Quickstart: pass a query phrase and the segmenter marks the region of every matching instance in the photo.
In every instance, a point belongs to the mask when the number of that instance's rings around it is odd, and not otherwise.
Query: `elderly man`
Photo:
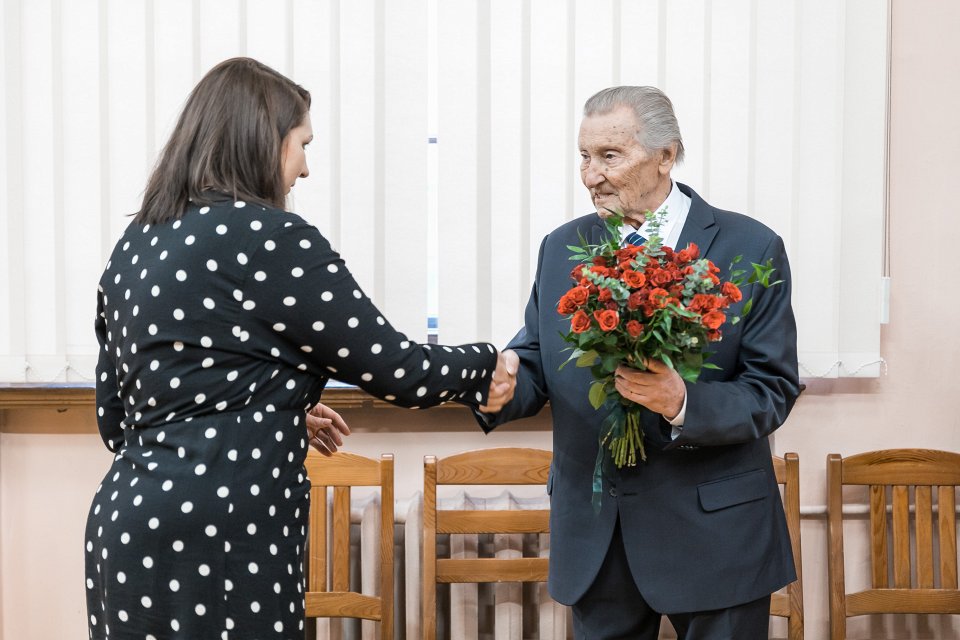
[[[551,546],[549,590],[556,600],[573,606],[576,637],[593,640],[607,638],[655,639],[664,614],[685,640],[724,639],[746,640],[767,638],[770,594],[795,579],[790,543],[766,437],[783,424],[799,393],[795,323],[790,302],[790,273],[782,239],[756,220],[711,206],[692,189],[671,179],[671,170],[685,152],[671,102],[653,87],[616,87],[600,91],[586,102],[579,138],[582,177],[597,211],[563,224],[544,238],[523,328],[510,344],[520,363],[515,398],[495,415],[477,415],[485,429],[536,413],[550,400],[554,425],[554,458],[547,490],[551,495]],[[600,511],[592,507],[593,475],[604,409],[594,410],[588,402],[589,369],[560,366],[569,355],[561,335],[570,325],[556,310],[557,301],[571,287],[568,245],[576,245],[580,235],[596,244],[604,231],[603,219],[615,212],[624,215],[623,236],[646,230],[645,212],[667,210],[659,235],[667,246],[681,248],[694,241],[705,256],[724,269],[739,255],[745,264],[771,261],[782,284],[770,288],[752,287],[731,312],[735,314],[752,294],[753,310],[738,325],[723,327],[723,341],[711,345],[716,369],[704,370],[697,383],[688,383],[663,362],[649,362],[646,372],[620,366],[616,386],[621,395],[644,407],[641,421],[648,460],[603,474]]]

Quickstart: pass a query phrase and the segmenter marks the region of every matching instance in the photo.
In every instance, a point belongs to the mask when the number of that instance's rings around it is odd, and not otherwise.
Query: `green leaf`
[[[591,366],[596,362],[598,355],[595,350],[591,350],[587,351],[581,351],[578,355],[575,351],[573,358],[575,355],[577,358],[576,362],[578,367],[587,367]]]
[[[752,308],[753,300],[752,296],[745,304],[741,313],[741,317],[745,316],[749,313]]]
[[[706,369],[717,370],[722,370],[720,369],[722,368],[715,364],[708,362],[707,362],[702,365],[702,368]]]
[[[594,381],[591,385],[589,392],[589,400],[594,409],[599,409],[604,403],[606,399],[605,383],[601,381]]]

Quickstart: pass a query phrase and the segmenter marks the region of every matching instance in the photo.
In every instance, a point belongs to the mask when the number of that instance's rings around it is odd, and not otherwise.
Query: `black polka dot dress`
[[[132,223],[118,242],[99,284],[96,330],[102,348],[97,369],[97,408],[100,433],[115,458],[92,502],[84,539],[89,636],[98,639],[272,639],[304,637],[302,562],[310,485],[303,464],[307,449],[304,411],[318,401],[328,378],[343,380],[398,405],[422,408],[453,400],[474,406],[485,401],[496,360],[495,349],[486,343],[451,347],[415,344],[393,329],[356,284],[342,260],[315,228],[294,214],[249,203],[222,200],[207,206],[191,206],[179,221],[153,226]]]

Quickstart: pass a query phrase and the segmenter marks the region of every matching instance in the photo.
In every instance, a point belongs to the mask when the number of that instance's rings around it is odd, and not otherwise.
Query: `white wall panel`
[[[664,30],[659,36],[665,40],[663,48],[664,84],[660,87],[671,98],[687,153],[685,162],[674,170],[673,174],[676,179],[691,186],[703,197],[709,200],[709,167],[705,164],[709,154],[709,133],[707,126],[709,119],[709,94],[707,88],[709,77],[706,58],[710,49],[709,4],[698,0],[677,0],[660,5],[665,14],[662,19]]]
[[[339,156],[337,160],[340,164],[340,210],[334,214],[340,216],[341,235],[339,250],[343,253],[352,272],[363,289],[378,304],[382,304],[383,292],[376,286],[374,241],[377,219],[375,214],[376,190],[382,188],[382,184],[377,184],[374,171],[376,154],[382,153],[382,140],[378,141],[375,137],[377,110],[383,106],[377,104],[377,61],[372,43],[376,33],[377,7],[375,0],[348,0],[340,3],[340,50],[339,55],[340,105]]]
[[[522,322],[522,313],[528,297],[531,278],[530,273],[521,273],[515,258],[527,252],[529,243],[523,241],[529,222],[529,212],[525,202],[527,176],[525,163],[529,163],[529,156],[524,144],[525,136],[524,127],[529,107],[529,96],[525,91],[525,67],[517,62],[525,59],[524,47],[530,45],[523,27],[523,4],[512,0],[493,0],[490,4],[490,116],[487,140],[490,160],[489,212],[491,241],[489,245],[490,274],[487,299],[481,303],[490,328],[490,340],[502,346],[515,334]]]
[[[489,263],[486,255],[479,255],[478,234],[489,234],[489,227],[481,230],[480,225],[489,225],[489,220],[480,219],[478,213],[478,189],[489,189],[489,173],[482,184],[478,184],[478,154],[481,141],[478,135],[478,117],[482,111],[489,118],[489,103],[482,104],[489,86],[479,87],[478,52],[482,39],[489,39],[489,12],[484,23],[480,24],[477,3],[470,0],[444,0],[437,3],[438,46],[438,144],[439,166],[438,179],[439,227],[439,333],[442,342],[459,343],[477,339],[479,335],[479,302],[474,294],[479,277],[490,277],[483,270]]]
[[[709,155],[705,160],[710,168],[703,190],[709,193],[711,200],[728,209],[753,214],[748,209],[748,178],[750,174],[751,154],[750,141],[751,91],[754,80],[750,57],[752,21],[750,0],[732,0],[722,4],[722,10],[712,10],[710,23],[709,79],[708,109],[709,125]]]
[[[802,360],[801,376],[834,375],[839,347],[839,289],[823,285],[835,282],[841,248],[839,231],[842,196],[842,147],[838,143],[842,138],[842,6],[829,0],[799,3],[798,27],[801,35],[799,56],[800,66],[797,82],[799,87],[798,105],[800,116],[796,181],[803,187],[797,190],[797,250],[791,257],[795,269],[802,277],[794,278],[794,302],[800,318],[798,329],[800,344],[808,353]]]
[[[197,36],[199,55],[198,68],[201,76],[218,63],[228,58],[244,54],[246,15],[240,11],[243,4],[242,0],[195,0],[198,8],[198,24],[194,25]],[[200,79],[196,76],[194,82]]]
[[[382,151],[375,158],[382,183],[377,204],[382,252],[377,254],[383,307],[393,325],[415,340],[425,342],[427,338],[427,280],[428,276],[427,247],[428,206],[427,197],[427,0],[388,0],[383,3],[382,36],[382,105],[377,115],[376,134]]]
[[[661,46],[664,34],[660,31],[661,4],[660,0],[628,0],[619,2],[620,22],[614,27],[619,29],[619,60],[620,78],[614,78],[614,84],[661,86]]]
[[[153,0],[153,15],[148,17],[148,29],[152,29],[153,50],[147,54],[152,58],[153,69],[148,71],[152,77],[152,86],[148,86],[148,92],[152,94],[154,115],[153,138],[149,143],[148,154],[156,158],[171,134],[189,93],[199,78],[194,78],[194,36],[193,31],[196,27],[192,11],[192,0]]]
[[[6,0],[0,9],[2,99],[0,103],[0,184],[2,188],[0,282],[0,380],[89,380],[95,351],[91,329],[94,285],[107,253],[138,207],[146,178],[191,88],[203,73],[227,57],[252,54],[312,91],[315,141],[307,153],[312,177],[297,184],[288,205],[316,224],[342,253],[363,287],[402,331],[423,339],[428,278],[438,274],[440,341],[487,339],[503,344],[518,328],[542,236],[564,221],[591,210],[578,174],[576,143],[583,100],[600,88],[618,83],[661,85],[675,104],[688,158],[673,174],[719,207],[743,211],[767,223],[785,238],[793,267],[803,376],[878,375],[878,289],[882,255],[888,8],[871,0],[770,0],[604,0],[436,1],[436,32],[430,32],[429,0]],[[439,255],[429,257],[427,214],[434,189],[439,207]],[[432,171],[426,142],[431,90],[436,90],[437,166]],[[435,89],[428,76],[432,64],[438,70]]]
[[[288,46],[290,39],[288,14],[292,5],[291,0],[245,0],[246,8],[245,22],[246,26],[246,48],[243,54],[254,58],[284,74],[289,74],[292,60],[291,50]]]
[[[292,7],[292,41],[297,54],[293,59],[292,79],[311,92],[311,117],[315,140],[307,147],[307,158],[310,175],[308,180],[299,180],[291,193],[290,208],[317,226],[334,245],[340,247],[339,225],[334,229],[332,223],[339,220],[339,72],[337,2],[330,0],[319,2],[312,0],[297,0]]]
[[[58,320],[62,311],[62,283],[58,277],[58,252],[59,234],[56,190],[61,187],[52,184],[52,162],[60,162],[54,158],[54,118],[59,115],[59,105],[55,105],[54,96],[61,90],[54,82],[53,37],[53,9],[51,0],[40,0],[22,4],[21,27],[29,36],[21,40],[24,69],[21,77],[22,91],[21,95],[23,144],[19,160],[23,166],[22,184],[24,203],[31,211],[29,221],[23,226],[23,268],[30,278],[24,289],[22,312],[29,328],[26,334],[26,352],[30,354],[28,375],[34,380],[56,379],[65,366]]]
[[[530,37],[530,243],[531,264],[535,269],[538,249],[543,236],[563,221],[581,215],[586,212],[573,210],[566,197],[573,185],[568,167],[570,156],[577,157],[576,133],[570,125],[572,79],[567,56],[573,45],[568,29],[570,10],[566,4],[549,0],[531,0]]]
[[[14,188],[19,182],[19,162],[15,156],[19,153],[20,140],[17,119],[21,111],[19,103],[19,35],[18,6],[12,3],[0,2],[0,34],[3,38],[0,48],[0,138],[6,142],[0,150],[0,251],[4,252],[0,260],[0,320],[0,380],[22,380],[25,372],[24,346],[22,335],[21,295],[18,283],[22,269],[22,244],[18,237],[21,218],[12,214],[20,205],[20,191]]]
[[[63,252],[57,256],[64,279],[62,304],[65,310],[64,347],[70,367],[67,380],[92,381],[95,362],[91,349],[96,285],[103,267],[102,255],[113,247],[102,246],[101,221],[104,215],[101,188],[102,180],[100,158],[101,141],[100,50],[100,32],[98,0],[78,0],[62,3],[61,55],[62,75],[62,115],[59,140],[61,173]]]

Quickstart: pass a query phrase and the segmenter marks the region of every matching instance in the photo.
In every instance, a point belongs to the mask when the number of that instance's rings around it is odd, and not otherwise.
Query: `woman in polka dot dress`
[[[318,403],[325,382],[332,376],[397,404],[423,408],[451,400],[495,411],[512,396],[512,383],[502,357],[487,343],[452,347],[415,344],[393,329],[361,290],[338,255],[316,228],[281,207],[296,178],[307,176],[304,147],[312,137],[308,93],[278,73],[250,59],[237,58],[218,65],[195,88],[146,188],[142,209],[120,239],[99,282],[96,332],[102,348],[96,373],[99,432],[116,458],[93,499],[84,538],[89,637],[123,639],[303,638],[303,563],[309,484],[303,465],[308,445],[307,416],[349,433],[338,416]],[[315,446],[335,451],[340,433],[320,429]]]

